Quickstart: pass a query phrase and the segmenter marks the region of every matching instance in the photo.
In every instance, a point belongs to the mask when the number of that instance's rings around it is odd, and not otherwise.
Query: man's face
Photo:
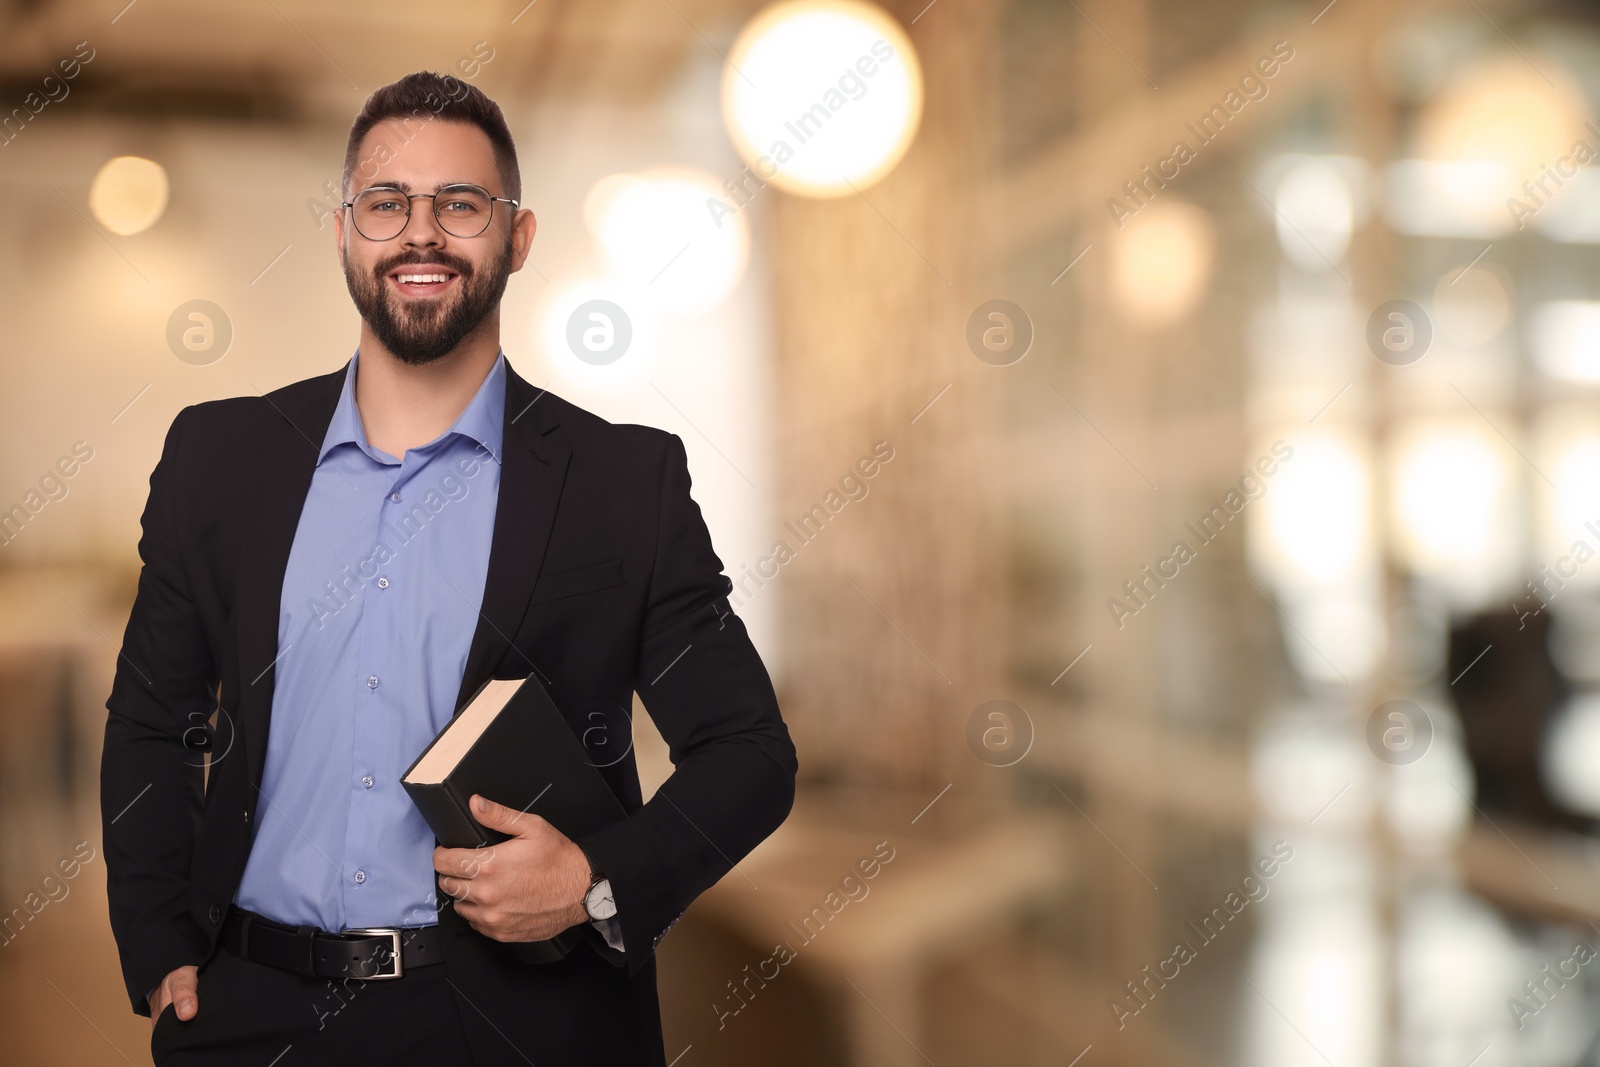
[[[452,352],[469,334],[492,318],[497,325],[499,304],[510,273],[522,267],[536,227],[532,212],[496,200],[489,227],[479,236],[464,238],[446,233],[433,214],[431,197],[411,200],[411,215],[399,235],[387,241],[369,240],[350,224],[346,211],[335,218],[341,263],[353,301],[375,337],[400,360],[412,364],[428,364]],[[349,198],[372,186],[397,187],[407,194],[431,193],[449,184],[472,183],[501,198],[508,195],[498,174],[490,141],[476,126],[432,119],[403,126],[398,121],[379,123],[364,139]]]

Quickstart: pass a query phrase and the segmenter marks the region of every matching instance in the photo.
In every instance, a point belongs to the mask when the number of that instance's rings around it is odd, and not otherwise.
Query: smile
[[[408,266],[389,273],[388,278],[399,291],[408,295],[422,297],[436,295],[448,288],[459,275],[450,269]]]

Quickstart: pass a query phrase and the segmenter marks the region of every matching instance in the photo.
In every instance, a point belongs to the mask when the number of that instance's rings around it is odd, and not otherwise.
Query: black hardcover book
[[[478,848],[507,840],[509,835],[483,827],[470,813],[470,797],[476,793],[507,807],[539,815],[570,839],[577,839],[624,818],[626,813],[537,677],[531,673],[524,679],[492,679],[481,685],[463,708],[406,770],[401,783],[443,847]],[[526,962],[546,962],[564,957],[582,936],[584,922],[545,942],[517,944],[517,955]]]

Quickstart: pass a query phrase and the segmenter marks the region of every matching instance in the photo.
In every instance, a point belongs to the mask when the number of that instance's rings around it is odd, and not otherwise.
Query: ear
[[[511,272],[517,272],[522,268],[526,261],[534,239],[538,223],[532,209],[518,208],[512,221],[511,238],[513,249]]]

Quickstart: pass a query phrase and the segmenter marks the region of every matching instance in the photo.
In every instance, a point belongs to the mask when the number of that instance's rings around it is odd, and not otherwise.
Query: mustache
[[[373,269],[375,274],[380,280],[400,266],[415,264],[442,264],[452,269],[464,279],[470,279],[474,272],[470,261],[452,254],[441,252],[426,254],[419,251],[402,253],[382,262]]]

